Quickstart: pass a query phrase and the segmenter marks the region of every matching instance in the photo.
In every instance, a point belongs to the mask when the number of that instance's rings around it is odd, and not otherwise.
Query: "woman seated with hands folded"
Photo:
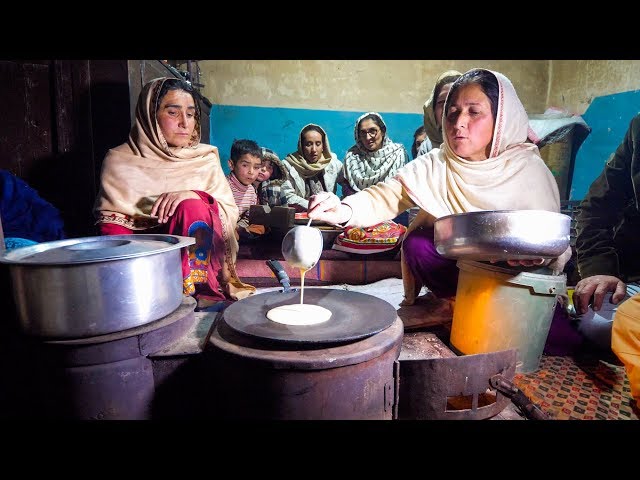
[[[458,277],[457,261],[439,256],[434,246],[433,223],[438,218],[452,214],[484,210],[535,209],[560,212],[559,191],[554,177],[542,159],[536,145],[527,142],[528,116],[510,81],[502,74],[484,69],[472,69],[455,81],[447,97],[443,114],[444,141],[442,145],[402,167],[394,177],[340,200],[335,194],[321,193],[310,197],[308,215],[313,219],[346,226],[367,226],[389,219],[414,206],[421,209],[407,231],[402,246],[402,271],[404,287],[404,306],[413,304],[422,287],[426,286],[437,298],[455,297]],[[571,255],[570,246],[564,254],[554,260],[516,260],[507,262],[512,266],[529,266],[546,264],[558,275]]]
[[[135,120],[127,142],[109,150],[102,164],[100,189],[94,208],[99,235],[140,234],[171,234],[195,237],[196,243],[182,250],[183,293],[195,297],[200,309],[211,308],[229,301],[239,300],[255,292],[255,287],[242,282],[237,275],[235,268],[238,245],[234,232],[239,213],[231,189],[222,169],[217,147],[201,142],[200,111],[192,85],[180,79],[162,77],[151,81],[144,85],[138,98]]]

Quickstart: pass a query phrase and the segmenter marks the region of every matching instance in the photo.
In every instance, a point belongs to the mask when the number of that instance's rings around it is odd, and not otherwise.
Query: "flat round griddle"
[[[226,324],[234,330],[251,336],[274,341],[305,343],[335,343],[359,340],[373,335],[391,326],[397,318],[397,312],[391,304],[379,298],[366,294],[343,290],[320,288],[304,288],[304,303],[319,305],[331,311],[332,315],[328,321],[314,325],[287,325],[275,322],[267,318],[267,311],[279,306],[300,303],[300,292],[268,292],[250,296],[234,303],[224,311],[223,318]]]

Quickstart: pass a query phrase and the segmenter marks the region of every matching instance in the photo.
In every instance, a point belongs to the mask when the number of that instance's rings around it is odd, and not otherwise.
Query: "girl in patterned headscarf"
[[[347,151],[341,176],[338,180],[342,187],[344,196],[357,192],[377,183],[393,177],[401,167],[409,161],[409,156],[403,144],[393,142],[387,134],[387,127],[380,114],[373,112],[368,112],[357,119],[354,130],[356,144]]]
[[[200,142],[200,113],[191,85],[178,78],[163,78],[153,79],[143,87],[137,102],[135,120],[126,143],[109,150],[102,164],[100,189],[94,209],[100,234],[105,235],[147,233],[164,233],[195,237],[197,243],[182,250],[183,292],[196,298],[199,308],[207,308],[221,301],[244,298],[254,292],[256,288],[240,281],[236,273],[235,264],[238,247],[234,231],[238,216],[238,209],[221,166],[217,147]]]

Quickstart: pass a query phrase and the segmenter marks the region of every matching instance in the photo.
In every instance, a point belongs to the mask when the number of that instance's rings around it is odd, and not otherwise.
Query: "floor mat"
[[[541,359],[539,369],[532,373],[515,375],[514,384],[524,392],[527,397],[553,419],[560,420],[638,420],[638,410],[631,406],[634,401],[631,397],[629,384],[623,366],[613,364],[597,358],[583,357],[576,358],[568,357],[543,355]]]

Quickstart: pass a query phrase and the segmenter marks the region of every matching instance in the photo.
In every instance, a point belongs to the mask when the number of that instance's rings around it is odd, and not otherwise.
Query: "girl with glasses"
[[[341,174],[338,180],[342,187],[343,197],[357,192],[377,183],[393,177],[401,167],[405,165],[410,159],[403,144],[393,142],[387,134],[387,127],[381,115],[375,112],[368,112],[357,119],[354,130],[355,144],[347,152]]]

